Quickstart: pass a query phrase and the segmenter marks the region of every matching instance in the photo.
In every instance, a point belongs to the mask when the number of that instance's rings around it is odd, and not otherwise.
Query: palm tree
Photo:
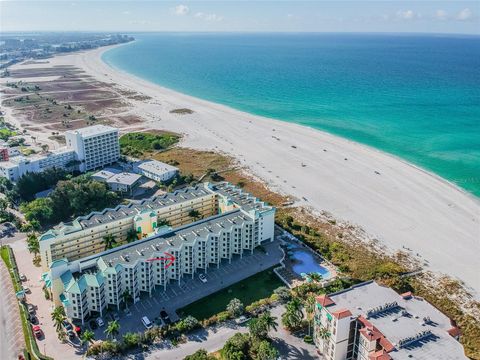
[[[51,314],[51,318],[56,328],[57,333],[60,333],[63,328],[62,322],[65,318],[64,308],[60,306],[56,307],[55,308]]]
[[[105,245],[105,250],[112,249],[117,242],[115,236],[111,234],[107,234],[107,235],[103,237],[103,242]]]
[[[290,329],[294,329],[300,326],[301,322],[301,317],[299,317],[296,313],[292,311],[287,309],[287,310],[282,316],[282,323],[285,327]]]
[[[328,342],[329,341],[324,341],[327,340],[330,336],[330,334],[326,327],[322,327],[317,331],[317,335],[320,339],[324,340],[323,342],[323,352],[325,353],[327,352]]]
[[[129,229],[127,233],[126,240],[129,243],[138,239],[138,236],[136,230],[132,228],[133,229]]]
[[[127,288],[121,295],[123,302],[124,300],[125,305],[125,309],[128,309],[128,302],[132,300],[132,295],[131,295],[129,290]]]
[[[277,318],[271,315],[270,311],[266,311],[260,316],[260,320],[263,321],[267,329],[267,331],[270,331],[272,329],[277,330],[278,323],[276,322]]]
[[[171,226],[171,224],[167,219],[163,219],[162,218],[158,219],[157,227],[167,226]]]
[[[313,315],[315,310],[315,306],[316,300],[314,295],[311,294],[306,298],[305,303],[305,311],[307,315],[307,318],[309,326],[309,336],[311,333],[311,323],[313,319]]]
[[[27,239],[27,243],[28,251],[36,256],[38,254],[39,254],[40,249],[39,247],[39,243],[38,239],[34,233],[32,233],[28,235]]]
[[[318,282],[322,281],[323,279],[322,275],[316,272],[310,272],[312,273],[308,273],[308,275],[313,281]]]
[[[115,321],[110,321],[107,326],[107,327],[104,332],[109,337],[113,339],[114,338],[117,336],[120,330],[120,324],[117,322],[119,321],[113,320]]]
[[[299,298],[294,298],[289,302],[288,302],[286,306],[287,310],[291,312],[301,319],[303,318],[302,305],[302,304]]]
[[[201,214],[200,213],[200,212],[194,209],[191,209],[188,214],[189,216],[195,220],[195,221],[199,219]]]
[[[323,327],[321,327],[318,331],[318,335],[321,339],[325,340],[329,338],[330,336],[330,334],[327,328]]]
[[[91,331],[87,329],[82,333],[81,337],[82,343],[86,344],[87,350],[88,352],[88,345],[94,341],[94,333]]]

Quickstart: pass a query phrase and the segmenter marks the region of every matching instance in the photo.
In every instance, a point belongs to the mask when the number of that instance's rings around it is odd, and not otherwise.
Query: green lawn
[[[197,301],[177,311],[179,316],[191,315],[200,320],[208,318],[220,312],[225,310],[229,301],[234,298],[238,298],[246,306],[258,300],[269,297],[273,292],[274,289],[284,285],[273,271],[273,267],[232,285]]]

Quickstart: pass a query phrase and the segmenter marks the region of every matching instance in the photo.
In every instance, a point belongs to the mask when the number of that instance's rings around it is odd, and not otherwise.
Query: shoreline
[[[338,219],[358,225],[392,252],[411,248],[410,255],[424,263],[426,269],[442,273],[464,281],[476,298],[480,293],[480,281],[476,273],[480,248],[477,238],[480,233],[480,200],[472,194],[441,177],[394,155],[311,127],[255,115],[170,90],[111,66],[102,60],[102,54],[113,47],[106,47],[84,52],[60,56],[49,60],[51,65],[72,65],[80,68],[98,80],[150,96],[151,100],[133,102],[134,112],[145,120],[144,124],[122,128],[122,132],[144,129],[158,129],[174,131],[184,135],[181,145],[195,149],[215,151],[233,156],[245,171],[262,180],[274,191],[296,198],[295,205],[306,206],[318,212],[327,211]],[[182,116],[168,113],[174,108],[191,108],[195,114]],[[16,64],[15,68],[29,67]]]
[[[387,156],[389,156],[428,175],[433,177],[437,180],[444,182],[447,185],[452,187],[456,190],[461,192],[480,204],[480,197],[479,197],[451,181],[432,171],[415,164],[395,154],[390,153],[366,144],[344,137],[335,134],[323,129],[318,129],[311,126],[299,124],[297,123],[255,114],[237,109],[220,103],[217,103],[177,91],[138,76],[130,73],[103,60],[102,57],[104,53],[112,49],[139,41],[135,40],[128,43],[120,44],[99,48],[100,51],[97,55],[102,63],[103,63],[113,70],[126,76],[134,78],[138,81],[146,82],[150,84],[158,87],[165,91],[167,91],[186,97],[202,101],[208,104],[214,104],[217,106],[221,106],[232,111],[240,112],[251,116],[258,117],[268,120],[295,125],[325,134],[354,144],[358,146],[362,146],[371,151],[375,151]]]

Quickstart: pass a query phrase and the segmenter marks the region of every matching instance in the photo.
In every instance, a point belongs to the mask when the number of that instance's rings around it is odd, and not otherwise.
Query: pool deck
[[[281,266],[275,269],[275,271],[280,278],[291,288],[292,288],[307,282],[307,279],[303,277],[294,270],[294,266],[298,265],[298,261],[289,257],[288,252],[291,251],[300,250],[309,253],[318,265],[328,270],[329,274],[328,278],[322,280],[320,283],[325,286],[337,277],[338,273],[335,266],[326,260],[319,254],[290,233],[280,228],[276,228],[276,232],[278,232],[277,239],[279,239],[284,256],[281,262]]]

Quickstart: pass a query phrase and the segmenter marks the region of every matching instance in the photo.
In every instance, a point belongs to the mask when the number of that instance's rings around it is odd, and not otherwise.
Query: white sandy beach
[[[153,98],[145,102],[136,101],[134,112],[145,118],[145,127],[170,130],[184,134],[183,146],[199,149],[221,151],[233,156],[253,174],[265,181],[273,190],[296,197],[300,205],[307,205],[319,211],[325,210],[337,218],[360,226],[392,251],[410,248],[412,255],[429,263],[428,269],[463,280],[479,299],[480,291],[480,201],[444,180],[394,157],[371,148],[319,131],[298,125],[259,117],[172,91],[111,68],[100,59],[106,48],[86,52],[57,57],[50,60],[51,65],[75,65],[100,80],[143,93]],[[185,116],[170,114],[170,110],[184,107],[194,110],[195,114]],[[19,67],[46,67],[44,63]]]

